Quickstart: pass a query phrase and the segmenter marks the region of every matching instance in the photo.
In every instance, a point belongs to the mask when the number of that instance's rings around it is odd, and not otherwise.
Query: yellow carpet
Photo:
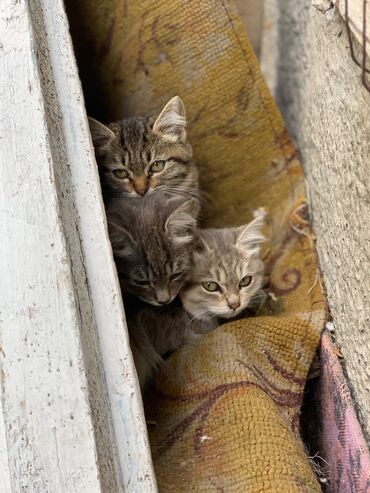
[[[320,491],[298,434],[299,415],[305,379],[326,317],[326,304],[320,285],[313,235],[309,226],[302,169],[281,117],[263,79],[232,1],[160,0],[153,2],[146,0],[68,0],[67,4],[74,41],[90,115],[109,121],[127,116],[155,113],[176,93],[183,99],[187,108],[190,136],[207,198],[203,224],[215,226],[238,225],[250,220],[255,209],[265,207],[268,213],[267,235],[269,240],[265,255],[270,290],[277,295],[278,302],[269,302],[259,316],[225,325],[203,339],[201,344],[180,351],[171,358],[167,371],[158,376],[157,389],[147,403],[148,417],[157,423],[149,429],[153,455],[160,490],[178,492],[200,491],[253,492],[301,492]]]

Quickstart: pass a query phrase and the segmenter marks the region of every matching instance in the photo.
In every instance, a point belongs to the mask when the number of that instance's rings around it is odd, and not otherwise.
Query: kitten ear
[[[198,202],[194,199],[190,199],[176,208],[167,219],[165,225],[165,231],[174,244],[178,246],[182,246],[191,243],[194,238],[194,230],[196,226],[196,217],[198,210]]]
[[[205,237],[201,230],[198,230],[196,235],[195,242],[195,253],[200,253],[205,251],[209,252],[213,252],[211,248],[207,242]]]
[[[175,96],[167,103],[156,120],[153,126],[153,133],[164,138],[172,142],[184,142],[186,138],[186,116],[184,104],[178,96]]]
[[[264,224],[264,216],[261,215],[256,218],[246,226],[241,226],[237,231],[237,237],[236,246],[245,250],[249,253],[259,253],[260,248],[260,244],[265,241],[265,237],[261,231]]]
[[[92,137],[93,142],[96,147],[96,145],[100,146],[114,139],[115,135],[113,131],[103,124],[96,120],[90,117],[88,117],[89,124],[90,130]]]
[[[109,234],[111,242],[114,255],[120,258],[127,258],[132,256],[135,252],[136,243],[134,239],[127,229],[120,224],[111,220],[108,223]]]

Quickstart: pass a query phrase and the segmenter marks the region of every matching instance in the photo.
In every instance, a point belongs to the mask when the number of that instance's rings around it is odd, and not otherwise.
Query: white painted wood
[[[69,254],[60,214],[54,172],[54,164],[46,127],[42,93],[35,62],[35,53],[31,45],[29,18],[24,4],[3,0],[1,4],[0,38],[2,45],[0,77],[1,192],[0,197],[0,229],[3,237],[0,244],[1,286],[0,297],[1,309],[2,405],[12,492],[29,491],[102,492],[98,479],[99,473],[93,428],[88,401],[87,385],[79,334],[79,316],[74,290]]]
[[[0,260],[1,356],[2,378],[1,395],[4,429],[0,426],[0,491],[55,492],[157,492],[151,460],[140,394],[129,345],[122,303],[106,227],[98,177],[82,95],[62,1],[35,0],[25,3],[21,0],[1,0],[0,10],[0,181],[2,188],[0,195]]]
[[[78,214],[78,225],[92,304],[100,341],[100,346],[107,382],[120,465],[123,478],[125,491],[156,491],[156,487],[139,387],[131,353],[119,286],[105,222],[105,215],[96,163],[88,125],[81,86],[78,77],[67,21],[61,1],[51,2],[44,0],[40,2],[44,13],[45,30],[47,34],[50,57],[58,97],[63,107],[63,124],[75,204]]]
[[[0,479],[1,477],[0,491],[7,492],[11,492],[11,481],[10,476],[8,455],[6,438],[4,416],[2,402],[2,384],[0,387]],[[1,325],[0,328],[1,331]]]

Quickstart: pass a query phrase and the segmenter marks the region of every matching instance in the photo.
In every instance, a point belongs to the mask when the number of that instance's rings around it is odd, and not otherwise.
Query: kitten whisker
[[[190,328],[192,324],[197,318],[198,317],[194,316],[193,317],[192,316],[186,326],[186,329],[184,330],[188,331]]]
[[[192,160],[192,153],[190,144],[186,140],[186,127],[185,108],[180,98],[174,96],[156,117],[133,117],[110,123],[108,127],[94,119],[89,119],[89,123],[97,162],[99,167],[105,201],[109,203],[113,199],[120,197],[141,200],[140,193],[146,194],[141,189],[149,190],[148,195],[156,189],[176,196],[194,198],[198,200],[199,190],[198,174],[195,164]],[[153,166],[155,161],[166,161],[163,157],[163,143],[168,151],[168,162],[173,157],[177,157],[178,163],[164,168],[164,173],[158,172],[148,173],[148,168]],[[127,172],[120,175],[117,171]],[[140,191],[136,192],[137,185]],[[126,179],[131,176],[130,180]]]
[[[177,186],[177,187],[172,185],[170,186],[161,185],[161,187],[167,191],[167,192],[172,193],[175,195],[177,194],[182,195],[186,195],[192,198],[198,198],[198,192],[197,190],[193,190],[182,186]],[[159,189],[159,186],[157,186],[156,189]]]

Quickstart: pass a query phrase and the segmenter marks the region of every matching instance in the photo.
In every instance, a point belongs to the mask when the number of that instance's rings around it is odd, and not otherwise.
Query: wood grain
[[[4,0],[0,8],[0,180],[2,187],[0,198],[0,226],[2,233],[0,252],[1,367],[2,371],[0,437],[0,464],[1,492],[77,492],[156,491],[140,394],[129,345],[122,303],[106,227],[97,169],[89,133],[83,98],[70,40],[67,22],[61,1],[36,0],[29,3]]]

